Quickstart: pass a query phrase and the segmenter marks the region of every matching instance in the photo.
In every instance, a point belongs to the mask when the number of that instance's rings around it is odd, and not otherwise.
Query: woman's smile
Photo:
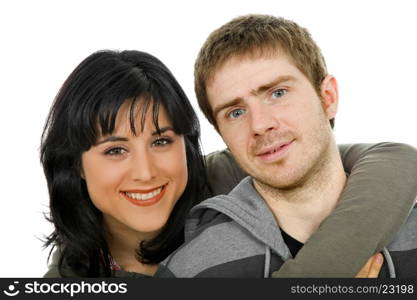
[[[132,190],[119,192],[122,196],[133,204],[139,206],[148,206],[153,205],[159,202],[162,198],[165,192],[168,183],[163,185],[156,188],[145,190]]]

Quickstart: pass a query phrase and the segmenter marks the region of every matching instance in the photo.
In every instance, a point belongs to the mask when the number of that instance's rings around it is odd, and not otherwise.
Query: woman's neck
[[[144,274],[152,276],[155,273],[158,266],[157,264],[145,264],[140,262],[137,258],[137,251],[140,247],[140,243],[144,240],[148,240],[153,238],[158,234],[157,232],[147,233],[138,232],[127,227],[114,219],[105,218],[106,230],[106,238],[111,256],[114,262],[118,266],[125,271]]]

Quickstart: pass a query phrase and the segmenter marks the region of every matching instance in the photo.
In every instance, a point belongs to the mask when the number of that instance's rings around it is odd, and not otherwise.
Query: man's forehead
[[[248,56],[233,57],[223,64],[215,73],[211,81],[207,86],[207,93],[212,105],[217,102],[229,101],[234,98],[239,97],[243,98],[252,94],[264,86],[269,85],[280,78],[295,79],[298,69],[286,55],[276,54],[277,55],[260,56],[256,57]]]
[[[212,84],[215,77],[225,66],[225,65],[236,62],[237,63],[247,60],[255,60],[265,58],[265,59],[283,56],[288,56],[286,51],[282,49],[279,45],[263,45],[265,46],[254,47],[246,50],[242,52],[238,52],[228,55],[219,61],[215,62],[210,68],[206,81],[206,88]]]

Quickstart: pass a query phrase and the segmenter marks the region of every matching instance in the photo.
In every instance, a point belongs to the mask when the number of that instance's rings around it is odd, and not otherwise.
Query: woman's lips
[[[123,197],[133,204],[139,206],[150,206],[156,204],[163,196],[165,192],[167,184],[160,186],[160,187],[148,190],[133,190],[120,192]]]
[[[274,147],[267,151],[263,151],[263,153],[257,155],[260,159],[266,162],[274,162],[282,158],[285,153],[287,153],[287,152],[289,148],[292,144],[294,140],[291,141]]]

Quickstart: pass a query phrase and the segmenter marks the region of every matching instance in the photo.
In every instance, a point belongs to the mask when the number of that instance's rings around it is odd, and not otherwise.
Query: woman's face
[[[130,103],[126,102],[121,108],[116,119],[116,126],[114,132],[108,136],[101,136],[96,144],[82,154],[82,176],[86,182],[90,198],[96,207],[103,213],[105,225],[110,232],[119,234],[131,232],[153,236],[165,225],[174,206],[186,187],[188,175],[184,137],[175,133],[162,105],[159,111],[159,135],[152,121],[152,108],[148,109],[143,130],[140,123],[140,113],[137,113],[136,136],[131,132],[129,120],[129,111]]]

